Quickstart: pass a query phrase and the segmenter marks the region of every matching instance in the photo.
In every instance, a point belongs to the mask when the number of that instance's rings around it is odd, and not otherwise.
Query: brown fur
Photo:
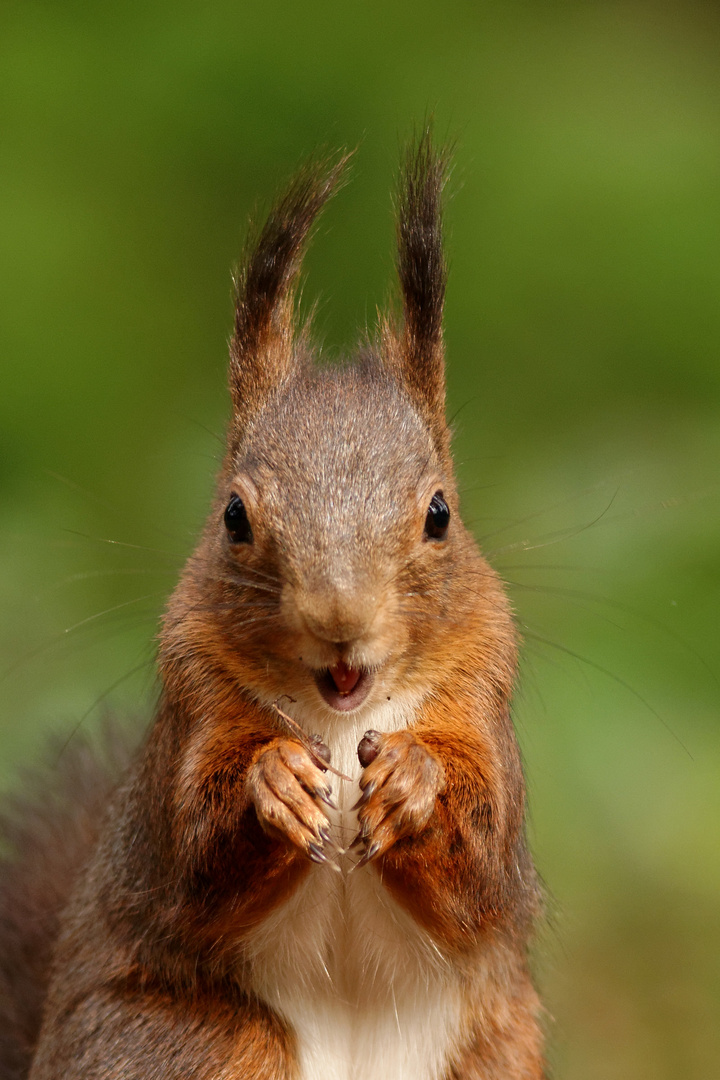
[[[216,498],[203,536],[168,606],[161,637],[162,700],[150,735],[108,808],[98,839],[87,836],[87,859],[63,915],[31,1080],[96,1077],[251,1077],[290,1080],[298,1070],[298,1033],[255,995],[249,947],[270,915],[279,911],[315,868],[338,855],[326,807],[332,800],[329,776],[300,743],[282,731],[271,703],[282,697],[336,725],[341,723],[317,691],[322,673],[341,663],[367,673],[368,699],[377,710],[387,702],[415,702],[412,727],[379,736],[376,756],[361,775],[357,874],[374,874],[454,967],[463,987],[465,1044],[447,1063],[447,1080],[536,1080],[543,1074],[537,999],[526,969],[527,942],[539,905],[537,884],[523,836],[524,786],[509,710],[516,663],[515,632],[502,587],[461,524],[444,413],[443,305],[446,274],[441,241],[440,198],[447,166],[425,134],[407,157],[397,206],[402,321],[384,320],[377,349],[363,349],[352,365],[315,370],[307,336],[293,327],[293,292],[302,251],[315,215],[338,184],[342,166],[308,166],[277,204],[239,274],[230,370],[233,416]],[[242,498],[252,529],[252,542],[229,543],[222,515],[232,495]],[[446,539],[429,539],[423,530],[430,498],[440,490],[452,514]]]
[[[52,954],[59,933],[60,917],[80,871],[98,837],[100,822],[109,798],[131,757],[130,741],[117,726],[107,727],[100,748],[77,736],[69,746],[54,745],[47,754],[47,764],[26,776],[22,794],[4,797],[0,819],[0,839],[2,843],[2,874],[0,878],[0,1079],[19,1080],[27,1075],[40,1027],[43,1004],[49,983]]]
[[[34,1064],[35,1075],[70,1076],[91,1080],[101,1076],[113,1080],[137,1076],[147,1080],[191,1077],[201,1080],[218,1080],[222,1077],[247,1077],[256,1080],[284,1080],[292,1077],[292,1038],[277,1017],[262,1004],[242,996],[222,998],[215,992],[180,996],[144,985],[134,988],[125,982],[86,994],[63,1025],[63,1036],[52,1042],[44,1041]]]

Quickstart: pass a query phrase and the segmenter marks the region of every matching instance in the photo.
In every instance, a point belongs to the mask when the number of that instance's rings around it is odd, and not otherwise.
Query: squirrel
[[[396,201],[401,313],[381,318],[376,340],[364,343],[347,363],[318,364],[307,324],[299,326],[295,302],[302,255],[319,210],[341,184],[348,157],[310,162],[297,174],[251,242],[237,278],[229,370],[232,413],[213,509],[164,615],[159,644],[160,699],[153,725],[120,780],[81,780],[93,763],[70,769],[66,802],[48,797],[32,821],[17,817],[0,894],[1,1004],[6,1030],[2,1080],[148,1080],[192,1077],[203,1080],[542,1080],[542,1009],[528,969],[528,944],[543,905],[524,834],[524,780],[509,708],[517,664],[517,635],[504,587],[461,521],[446,417],[442,319],[447,274],[442,241],[442,196],[450,159],[425,130],[404,156]]]

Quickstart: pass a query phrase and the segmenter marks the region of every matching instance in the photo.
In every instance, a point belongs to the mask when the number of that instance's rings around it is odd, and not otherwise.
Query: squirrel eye
[[[425,522],[424,530],[426,538],[441,540],[445,539],[450,521],[450,511],[441,491],[437,491],[433,496],[429,506]]]
[[[224,513],[224,522],[231,543],[252,543],[253,535],[244,503],[238,495],[233,493]]]

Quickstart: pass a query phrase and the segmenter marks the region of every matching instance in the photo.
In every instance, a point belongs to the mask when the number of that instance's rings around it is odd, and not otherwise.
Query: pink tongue
[[[330,668],[329,672],[335,684],[338,691],[342,694],[347,694],[351,692],[357,684],[361,676],[361,670],[349,668],[344,662],[340,661],[338,664]]]

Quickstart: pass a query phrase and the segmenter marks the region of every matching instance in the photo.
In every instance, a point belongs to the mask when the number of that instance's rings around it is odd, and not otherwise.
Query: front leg
[[[358,748],[364,769],[360,781],[362,794],[357,806],[360,829],[356,842],[364,849],[358,866],[370,863],[393,896],[439,940],[454,949],[470,946],[489,925],[523,921],[533,915],[538,891],[522,833],[523,794],[522,778],[514,744],[488,740],[470,726],[447,728],[423,723],[415,729],[386,734],[368,732]]]
[[[330,822],[323,805],[335,808],[324,772],[311,757],[307,749],[296,740],[288,738],[276,738],[262,749],[248,773],[245,784],[247,796],[254,806],[260,826],[268,835],[279,839],[317,863],[330,865],[339,872],[339,868],[327,855],[338,852],[330,833]],[[318,743],[329,757],[327,748]]]
[[[445,785],[444,767],[438,756],[430,751],[411,731],[405,730],[388,735],[372,730],[366,732],[358,748],[358,757],[364,768],[360,783],[362,794],[356,805],[360,830],[353,846],[364,845],[364,852],[357,867],[382,856],[403,837],[417,836],[422,833],[435,809],[436,798]]]
[[[172,844],[168,845],[168,864],[144,860],[130,884],[133,896],[153,898],[144,904],[146,921],[154,925],[162,918],[155,935],[174,942],[173,953],[212,955],[214,965],[226,950],[231,962],[239,942],[296,888],[315,862],[333,866],[337,850],[330,834],[330,821],[324,807],[334,805],[327,773],[321,767],[330,752],[317,740],[312,754],[297,740],[279,737],[263,711],[253,703],[229,697],[206,706],[208,721],[194,723],[179,753],[165,744],[150,745],[151,761],[145,773],[156,777],[169,761],[171,773],[166,782],[167,812],[158,825],[170,824]],[[146,810],[128,826],[128,843],[136,830],[148,830],[155,822]],[[146,846],[163,851],[163,834],[149,837]],[[172,893],[165,905],[157,903],[158,890]]]

